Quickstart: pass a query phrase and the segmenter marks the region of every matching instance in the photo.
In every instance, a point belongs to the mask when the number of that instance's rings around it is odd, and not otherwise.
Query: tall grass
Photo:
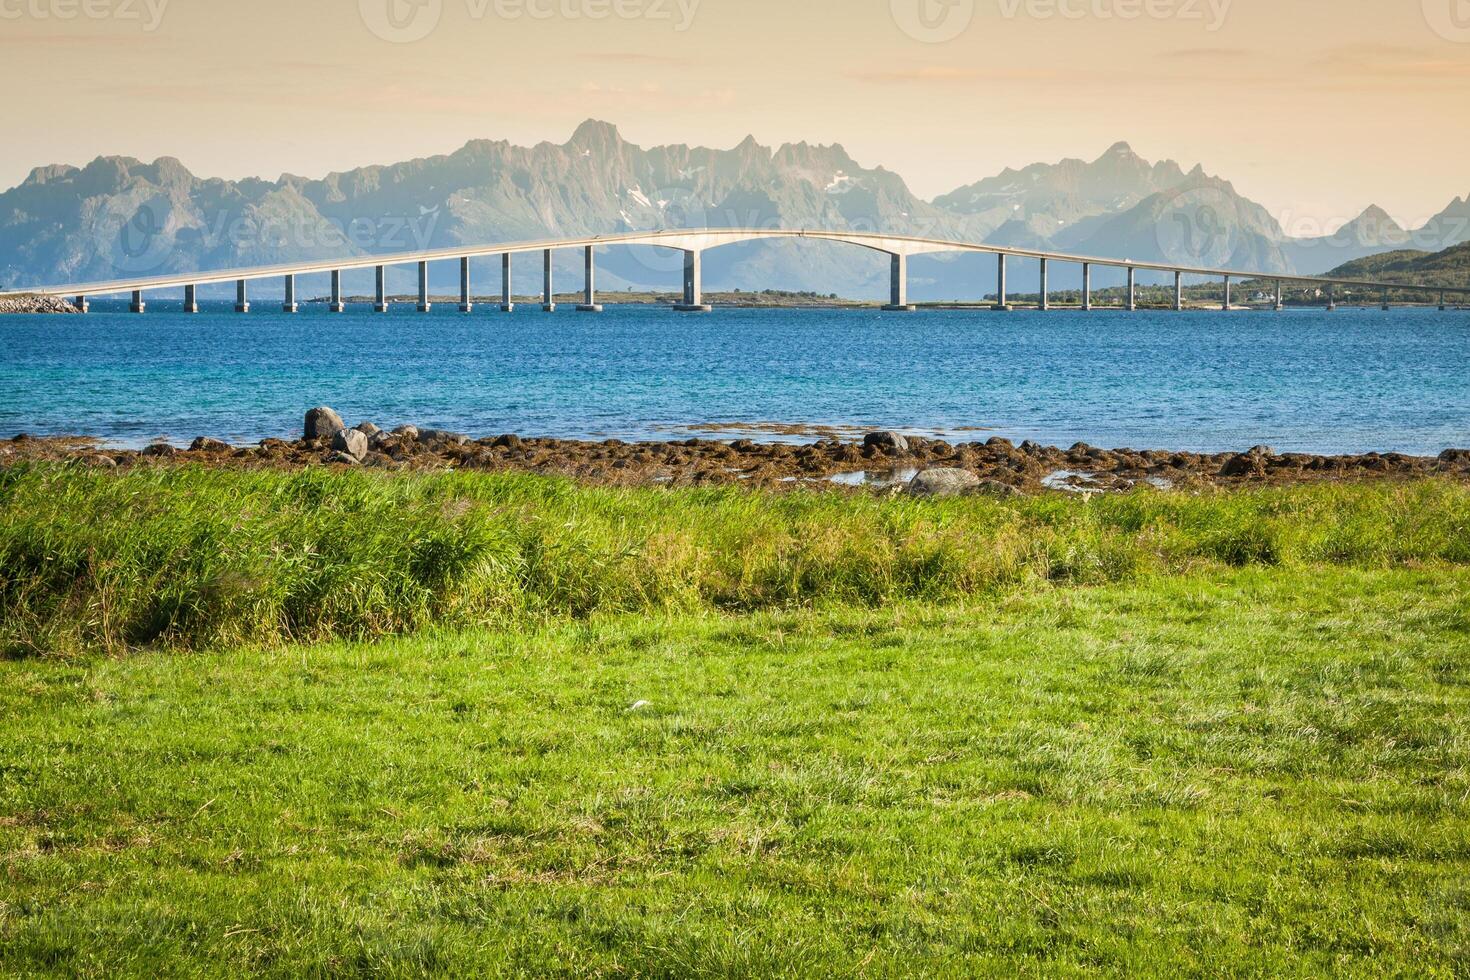
[[[10,656],[158,646],[191,647],[380,636],[438,625],[456,627],[546,616],[582,616],[598,611],[753,609],[837,603],[872,607],[901,599],[956,600],[1070,583],[1093,584],[1186,570],[1199,565],[1345,564],[1379,567],[1424,563],[1470,564],[1470,488],[1450,483],[1332,485],[1188,495],[1150,491],[1089,500],[1063,497],[937,501],[813,492],[766,494],[744,490],[599,489],[531,476],[472,474],[394,475],[314,469],[295,472],[161,468],[114,475],[71,466],[35,465],[0,471],[0,651]]]

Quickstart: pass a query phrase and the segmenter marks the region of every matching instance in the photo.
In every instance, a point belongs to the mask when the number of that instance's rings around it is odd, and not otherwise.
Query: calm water
[[[159,301],[142,317],[99,303],[87,317],[0,317],[0,435],[80,433],[136,446],[161,436],[181,443],[203,434],[240,442],[298,435],[305,409],[332,404],[350,421],[409,422],[470,432],[629,439],[663,437],[687,423],[822,423],[958,431],[967,439],[995,434],[1050,443],[1223,451],[1266,442],[1283,451],[1436,453],[1449,446],[1470,446],[1470,312],[1352,310],[1270,313],[919,312],[719,310],[708,316],[680,316],[662,308],[610,306],[602,316],[522,308],[509,316],[483,307],[467,317],[446,305],[425,316],[414,312],[330,314],[316,305],[293,317],[265,310],[239,317],[222,305],[188,317]]]

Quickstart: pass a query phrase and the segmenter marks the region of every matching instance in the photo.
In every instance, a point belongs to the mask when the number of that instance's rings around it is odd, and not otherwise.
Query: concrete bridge
[[[483,256],[501,255],[502,311],[512,311],[511,274],[513,256],[540,252],[544,271],[543,310],[555,310],[551,259],[555,250],[578,249],[584,252],[583,302],[576,309],[597,313],[595,251],[600,246],[652,246],[682,251],[684,259],[683,294],[676,311],[709,312],[702,295],[702,255],[712,249],[745,242],[778,239],[808,239],[844,243],[889,255],[891,264],[889,311],[913,311],[907,295],[907,262],[911,256],[946,252],[994,254],[997,260],[996,310],[1007,310],[1007,258],[1039,259],[1039,308],[1049,308],[1048,274],[1051,263],[1072,263],[1082,266],[1082,310],[1092,310],[1091,272],[1094,266],[1127,270],[1126,309],[1137,310],[1136,274],[1139,270],[1174,274],[1174,309],[1183,309],[1183,276],[1222,278],[1225,288],[1224,308],[1230,308],[1232,283],[1241,279],[1273,281],[1275,308],[1281,310],[1283,283],[1321,287],[1326,296],[1328,309],[1333,309],[1338,286],[1381,292],[1387,310],[1390,291],[1413,291],[1437,298],[1442,311],[1448,296],[1470,296],[1470,289],[1366,280],[1334,279],[1237,269],[1201,268],[914,237],[844,231],[749,229],[704,229],[656,231],[434,250],[113,281],[59,285],[0,294],[0,298],[23,294],[71,297],[85,313],[89,297],[131,293],[133,313],[145,312],[145,293],[182,288],[185,312],[198,312],[197,286],[234,282],[237,290],[236,312],[249,312],[248,283],[277,277],[284,280],[284,312],[297,312],[296,276],[331,273],[330,310],[343,312],[342,271],[375,268],[376,274],[375,311],[387,312],[386,268],[416,263],[418,270],[418,311],[429,312],[429,263],[458,260],[460,273],[460,311],[471,312],[470,259]]]

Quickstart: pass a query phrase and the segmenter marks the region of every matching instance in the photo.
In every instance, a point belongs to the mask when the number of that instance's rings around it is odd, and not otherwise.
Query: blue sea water
[[[200,434],[238,442],[297,436],[306,409],[331,404],[349,420],[442,427],[471,433],[633,439],[687,437],[689,424],[808,423],[943,431],[967,440],[995,434],[1051,444],[1220,451],[1267,443],[1282,451],[1433,453],[1470,444],[1470,312],[1425,309],[1190,313],[923,311],[907,315],[861,310],[736,310],[690,316],[648,306],[609,306],[601,316],[523,307],[507,315],[487,305],[466,316],[447,305],[423,315],[403,306],[384,316],[361,309],[334,316],[316,304],[293,316],[265,309],[239,316],[222,303],[191,317],[159,301],[143,316],[129,315],[121,304],[95,304],[89,316],[0,317],[0,438],[15,434],[82,434],[133,447],[163,437],[182,444]]]

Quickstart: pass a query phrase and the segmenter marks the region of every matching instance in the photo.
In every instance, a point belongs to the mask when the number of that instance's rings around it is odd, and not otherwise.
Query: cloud
[[[964,68],[937,66],[923,66],[916,68],[868,71],[852,73],[849,77],[859,81],[878,84],[905,84],[1016,81],[1055,81],[1061,79],[1061,75],[1054,71],[1039,69]]]
[[[1249,58],[1254,52],[1247,49],[1226,47],[1196,47],[1170,50],[1162,53],[1161,57],[1165,59],[1196,61],[1202,60],[1219,61],[1239,61]]]
[[[1329,87],[1357,89],[1386,83],[1409,88],[1436,88],[1448,81],[1470,81],[1470,59],[1444,58],[1432,49],[1372,44],[1355,44],[1329,49],[1315,63],[1314,70],[1330,78]]]
[[[579,60],[596,63],[675,67],[690,67],[697,63],[692,59],[666,55],[647,54],[630,52],[600,52],[594,51],[580,53]]]

